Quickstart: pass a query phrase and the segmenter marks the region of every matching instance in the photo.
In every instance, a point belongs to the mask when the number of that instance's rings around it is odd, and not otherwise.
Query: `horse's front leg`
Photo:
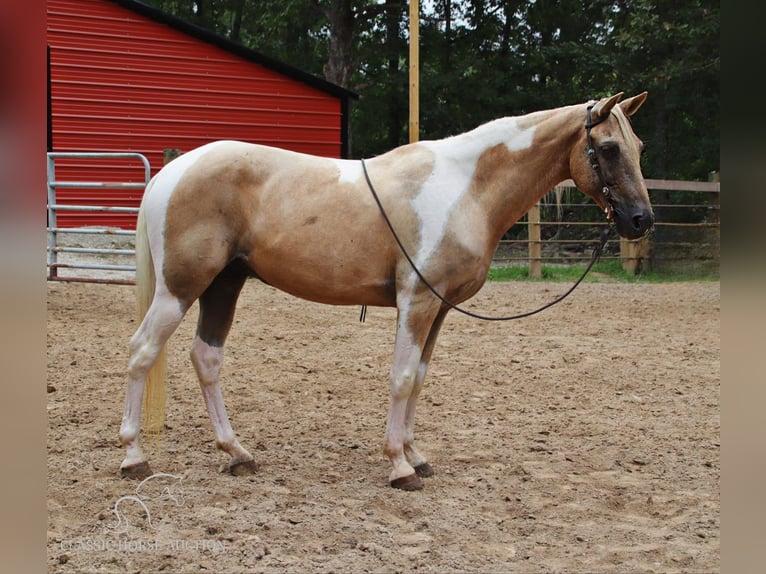
[[[442,307],[432,325],[426,341],[417,372],[417,376],[414,388],[407,402],[405,414],[405,428],[404,451],[406,457],[418,476],[427,478],[433,476],[433,470],[423,454],[418,450],[415,444],[415,434],[414,429],[416,406],[425,378],[437,337],[449,308]]]
[[[430,355],[429,343],[431,327],[438,312],[431,305],[424,309],[416,309],[412,305],[399,310],[395,347],[390,376],[390,403],[384,445],[384,451],[389,458],[393,467],[390,476],[391,487],[407,490],[420,490],[423,486],[418,475],[430,475],[430,468],[422,455],[414,445],[414,428],[415,404],[421,389],[427,368],[427,359]]]

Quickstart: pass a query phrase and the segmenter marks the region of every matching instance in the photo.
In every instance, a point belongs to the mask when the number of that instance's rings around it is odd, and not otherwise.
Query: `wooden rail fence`
[[[646,183],[656,215],[655,229],[649,237],[638,240],[619,239],[619,250],[613,240],[602,258],[620,259],[623,269],[632,273],[653,268],[660,269],[703,265],[717,270],[720,258],[720,181],[707,182],[647,179]],[[543,264],[565,264],[589,260],[593,248],[598,244],[600,232],[607,224],[598,208],[575,189],[573,181],[567,180],[555,188],[548,197],[531,208],[526,217],[511,228],[499,245],[493,261],[494,266],[528,264],[530,277],[541,278]]]

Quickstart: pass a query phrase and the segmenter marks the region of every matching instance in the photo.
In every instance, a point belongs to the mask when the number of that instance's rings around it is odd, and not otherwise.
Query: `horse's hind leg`
[[[166,292],[162,294],[156,294],[148,311],[130,342],[130,358],[128,368],[128,378],[125,408],[119,433],[120,441],[126,449],[126,456],[120,466],[122,477],[139,478],[152,474],[149,465],[139,443],[140,422],[142,403],[146,378],[168,339],[181,321],[186,311],[176,298]]]
[[[253,456],[240,445],[231,426],[224,403],[222,392],[219,380],[223,357],[223,347],[232,323],[238,296],[246,278],[245,272],[235,262],[222,271],[199,299],[200,311],[196,335],[191,352],[191,358],[199,379],[204,399],[216,437],[216,446],[230,455],[229,470],[236,475],[248,474],[255,471],[256,467]]]

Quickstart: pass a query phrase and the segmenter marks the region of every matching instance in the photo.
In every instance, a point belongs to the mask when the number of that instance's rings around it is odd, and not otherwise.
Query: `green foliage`
[[[644,163],[644,171],[648,177],[707,180],[710,172],[719,170],[719,148],[720,32],[719,3],[708,0],[685,0],[681,2],[661,2],[657,0],[632,0],[619,15],[617,26],[608,39],[607,48],[619,54],[624,64],[617,69],[617,79],[630,90],[645,89],[651,93],[644,108],[635,118],[636,131],[641,134],[647,146]]]
[[[647,145],[642,167],[647,178],[707,179],[710,172],[719,170],[720,141],[719,82],[719,3],[711,0],[480,0],[420,0],[420,139],[433,139],[465,131],[491,119],[580,102],[622,91],[629,95],[649,90],[649,100],[634,118],[635,129]],[[336,82],[339,61],[349,72],[344,86],[361,95],[352,110],[352,156],[361,158],[378,154],[408,141],[408,3],[404,0],[144,0],[149,3],[240,42],[257,51]],[[351,38],[350,46],[343,45],[342,38]]]

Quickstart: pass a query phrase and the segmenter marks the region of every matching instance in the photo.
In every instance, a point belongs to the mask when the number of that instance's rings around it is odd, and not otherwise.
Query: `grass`
[[[619,260],[597,262],[585,278],[583,282],[622,282],[635,283],[644,282],[651,283],[697,281],[719,281],[719,275],[708,270],[693,271],[689,270],[669,271],[647,271],[636,274],[631,274],[623,270]],[[577,280],[584,271],[586,264],[557,266],[549,265],[542,265],[542,279],[530,278],[528,267],[523,265],[504,267],[491,267],[487,277],[491,281],[536,281],[573,282]]]

